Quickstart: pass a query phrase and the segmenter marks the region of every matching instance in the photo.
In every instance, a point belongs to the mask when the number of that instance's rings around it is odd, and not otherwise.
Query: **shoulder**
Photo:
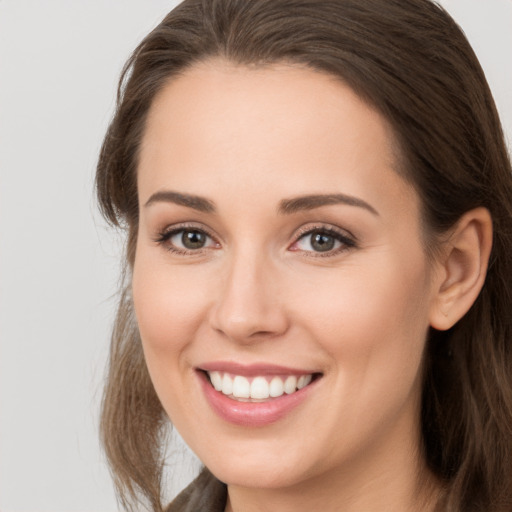
[[[227,494],[227,486],[217,479],[205,468],[204,468],[196,479],[177,496],[169,505],[164,512],[224,512],[226,504]]]

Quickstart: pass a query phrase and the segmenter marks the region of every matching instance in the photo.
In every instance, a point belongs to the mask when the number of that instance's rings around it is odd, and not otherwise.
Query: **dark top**
[[[227,499],[227,486],[217,479],[205,468],[201,472],[198,477],[177,496],[166,509],[165,512],[224,512]]]

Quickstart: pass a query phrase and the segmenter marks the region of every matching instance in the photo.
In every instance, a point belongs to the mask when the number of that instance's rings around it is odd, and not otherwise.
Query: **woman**
[[[512,507],[512,399],[511,370],[512,188],[511,169],[496,110],[480,66],[460,29],[440,7],[426,0],[185,0],[137,47],[121,78],[117,110],[105,139],[98,166],[97,183],[100,207],[108,220],[127,229],[127,272],[113,337],[102,424],[103,441],[124,507],[128,509],[145,499],[154,510],[161,510],[163,457],[168,417],[207,468],[167,510],[346,510],[505,511]]]

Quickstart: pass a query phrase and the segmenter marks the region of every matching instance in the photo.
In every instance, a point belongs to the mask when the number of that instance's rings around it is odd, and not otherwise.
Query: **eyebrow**
[[[379,213],[370,204],[359,198],[343,194],[316,194],[296,197],[282,200],[279,205],[278,213],[289,215],[300,211],[309,210],[330,205],[342,204],[359,207],[365,209],[378,217]],[[216,213],[216,208],[214,202],[204,197],[172,191],[163,190],[152,194],[145,204],[145,208],[157,202],[168,202],[194,209],[201,212],[208,213]]]
[[[282,200],[278,209],[279,213],[286,214],[292,214],[299,211],[315,209],[323,206],[341,204],[363,208],[375,215],[380,216],[376,209],[362,199],[356,197],[343,194],[316,194],[314,195],[308,195]]]
[[[159,191],[151,195],[147,202],[145,204],[145,208],[157,202],[168,202],[187,207],[206,213],[213,213],[216,211],[215,204],[208,199],[199,196],[164,190],[165,191]]]

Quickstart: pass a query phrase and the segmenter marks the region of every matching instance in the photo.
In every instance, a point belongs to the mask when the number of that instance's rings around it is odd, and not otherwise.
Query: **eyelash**
[[[319,251],[303,251],[304,257],[324,258],[336,256],[348,250],[357,248],[357,242],[354,236],[346,232],[344,232],[331,226],[320,224],[321,225],[309,226],[299,229],[291,248],[300,241],[316,233],[323,235],[326,235],[333,238],[335,242],[339,242],[340,247],[323,252]],[[296,251],[300,249],[288,249]]]
[[[314,225],[301,228],[294,237],[294,241],[290,246],[288,250],[295,251],[301,251],[305,257],[323,258],[328,257],[332,257],[351,249],[357,248],[357,242],[355,237],[349,233],[345,233],[331,226],[321,225]],[[184,249],[175,247],[170,241],[175,235],[185,232],[196,232],[205,235],[218,245],[218,243],[213,235],[203,227],[189,224],[182,224],[164,230],[158,234],[154,241],[165,248],[169,252],[182,256],[195,255],[201,255],[211,247],[203,247],[196,249]],[[316,233],[331,237],[341,245],[334,249],[326,250],[324,253],[320,251],[307,251],[291,248],[308,236]]]
[[[179,233],[188,232],[197,232],[205,235],[216,243],[215,237],[207,230],[203,227],[199,227],[191,224],[182,224],[168,228],[167,228],[160,232],[155,240],[156,243],[164,247],[167,251],[182,256],[195,255],[199,255],[209,248],[187,249],[177,248],[170,243],[171,238]]]

